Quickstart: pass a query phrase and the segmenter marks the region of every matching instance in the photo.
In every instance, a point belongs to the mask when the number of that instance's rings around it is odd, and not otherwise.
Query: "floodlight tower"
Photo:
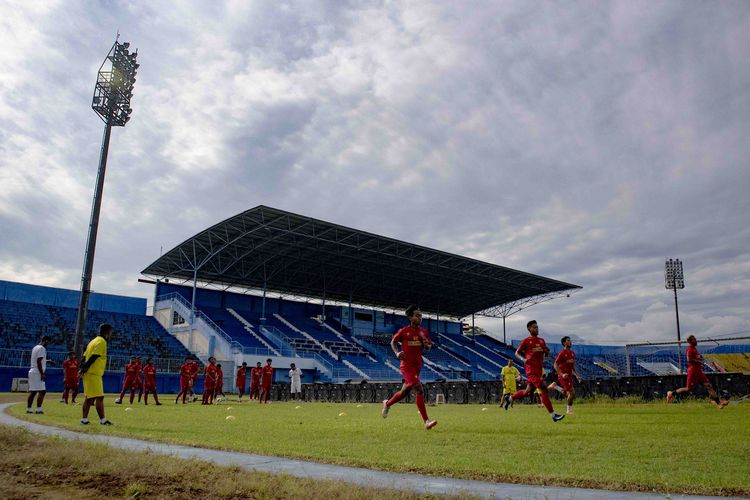
[[[683,373],[683,366],[681,352],[681,338],[679,318],[677,294],[677,289],[684,289],[684,278],[682,261],[678,259],[667,259],[665,262],[665,288],[670,289],[674,291],[675,310],[676,317],[677,337],[678,346],[677,348],[680,373]]]
[[[74,349],[80,358],[83,350],[83,337],[85,328],[99,219],[111,130],[113,126],[123,127],[129,121],[132,110],[130,106],[138,66],[137,61],[137,51],[129,53],[130,42],[119,43],[119,33],[117,38],[99,69],[92,102],[92,108],[105,124],[89,227],[87,244],[82,275],[82,283],[76,325]]]

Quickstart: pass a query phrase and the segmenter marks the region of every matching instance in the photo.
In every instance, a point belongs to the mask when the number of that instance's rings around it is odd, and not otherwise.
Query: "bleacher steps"
[[[439,335],[439,338],[445,339],[450,341],[462,348],[464,348],[469,351],[484,359],[490,363],[497,366],[501,371],[503,367],[498,363],[494,361],[475,350],[467,346],[465,346],[459,343],[445,335]]]
[[[365,372],[361,370],[348,360],[342,359],[341,362],[354,371],[362,376],[364,379],[369,380],[370,378]]]
[[[274,313],[273,316],[294,331],[302,335],[306,338],[312,341],[319,346],[321,350],[326,352],[330,356],[334,359],[338,361],[338,356],[331,350],[308,333],[298,328],[291,323],[278,313]]]
[[[243,317],[232,308],[226,308],[226,310],[242,324],[245,330],[249,333],[264,345],[272,352],[277,356],[281,355],[279,352],[255,332],[251,324]]]

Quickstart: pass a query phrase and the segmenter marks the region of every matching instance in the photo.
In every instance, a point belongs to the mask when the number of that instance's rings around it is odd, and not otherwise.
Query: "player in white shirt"
[[[34,413],[32,406],[36,396],[37,400],[35,414],[44,414],[41,408],[46,392],[46,385],[45,380],[46,374],[47,356],[46,347],[51,341],[51,336],[43,336],[39,344],[32,349],[30,364],[30,369],[28,373],[29,389],[29,395],[27,401],[27,406],[26,413]]]
[[[291,397],[293,400],[299,398],[301,399],[301,381],[302,371],[296,367],[295,363],[291,363],[289,373],[289,377],[291,380]]]

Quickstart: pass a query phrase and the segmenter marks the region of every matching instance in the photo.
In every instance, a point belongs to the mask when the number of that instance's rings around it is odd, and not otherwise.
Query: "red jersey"
[[[702,373],[703,367],[703,362],[702,357],[695,346],[689,345],[686,350],[686,354],[688,361],[688,368],[694,370],[700,370]]]
[[[199,364],[195,361],[194,360],[190,362],[190,375],[191,375],[193,379],[197,379],[198,373],[200,370]]]
[[[263,368],[259,367],[253,367],[251,370],[251,383],[254,385],[259,383],[263,370]]]
[[[143,371],[145,379],[146,384],[155,385],[156,370],[157,372],[156,366],[152,365],[147,365],[143,367]]]
[[[422,327],[414,328],[410,325],[400,329],[393,337],[393,341],[401,343],[401,350],[404,354],[404,358],[401,361],[401,365],[408,365],[417,367],[421,367],[422,363],[422,359],[423,345],[431,345],[432,343],[427,330]]]
[[[62,366],[64,371],[64,380],[77,381],[78,379],[79,359],[69,359],[64,361]]]
[[[263,385],[270,385],[273,379],[274,368],[271,366],[267,365],[262,368],[262,377]]]
[[[223,369],[219,367],[217,367],[217,380],[219,384],[222,384],[223,380]]]
[[[546,343],[543,338],[530,336],[523,340],[519,346],[518,351],[524,355],[527,375],[532,374],[541,375],[543,371],[543,362],[545,357]]]
[[[244,382],[246,379],[246,374],[247,368],[245,367],[240,367],[237,372],[237,380],[239,384],[239,380],[240,381]]]
[[[205,384],[210,386],[215,385],[218,377],[218,369],[215,365],[209,364],[205,369]]]
[[[558,373],[563,374],[572,374],[574,369],[575,357],[574,352],[570,349],[563,349],[558,355],[555,361],[557,365],[558,369]]]
[[[140,362],[136,362],[137,371],[136,376],[137,379],[140,380],[142,376],[143,368],[142,370],[142,365]]]
[[[191,361],[187,361],[181,365],[180,370],[180,375],[183,377],[188,378],[192,377],[192,363]]]
[[[126,380],[135,380],[137,376],[137,374],[138,368],[136,363],[128,363],[125,367],[125,376]]]

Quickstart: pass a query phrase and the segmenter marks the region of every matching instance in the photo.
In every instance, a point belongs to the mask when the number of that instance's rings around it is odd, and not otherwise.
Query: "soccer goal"
[[[685,354],[688,345],[686,341],[675,342],[647,342],[627,344],[624,349],[624,354],[619,360],[615,358],[607,361],[613,364],[621,376],[660,376],[677,375],[686,371],[687,367],[687,360]],[[698,339],[698,350],[703,356],[705,372],[733,372],[750,373],[750,336],[716,339],[710,338]]]

